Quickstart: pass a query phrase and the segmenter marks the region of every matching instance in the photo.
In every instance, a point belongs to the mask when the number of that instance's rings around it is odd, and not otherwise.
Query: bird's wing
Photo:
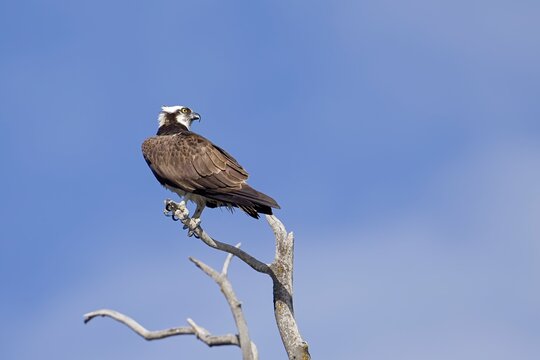
[[[211,191],[226,192],[240,189],[248,177],[248,174],[234,158],[222,149],[201,136],[193,133],[179,134],[153,137],[146,140],[142,147],[144,158],[158,179],[163,184],[179,188],[185,191],[198,193],[207,190]]]

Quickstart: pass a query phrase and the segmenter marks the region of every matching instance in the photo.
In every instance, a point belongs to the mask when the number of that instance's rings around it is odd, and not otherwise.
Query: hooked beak
[[[193,121],[198,120],[200,121],[201,118],[199,114],[194,112],[193,112],[191,116],[191,120]]]

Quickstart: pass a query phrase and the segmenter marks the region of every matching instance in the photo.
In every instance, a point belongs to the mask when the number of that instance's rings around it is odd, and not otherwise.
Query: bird
[[[159,183],[169,190],[176,193],[186,201],[190,201],[196,204],[196,209],[192,217],[199,225],[201,214],[205,208],[227,207],[231,211],[235,208],[239,208],[248,215],[256,219],[262,214],[273,215],[272,209],[280,209],[278,203],[271,197],[256,190],[247,184],[248,172],[227,152],[204,137],[191,131],[191,123],[196,120],[200,121],[202,117],[187,106],[162,106],[158,119],[159,125],[156,135],[145,140],[142,145],[143,157]]]

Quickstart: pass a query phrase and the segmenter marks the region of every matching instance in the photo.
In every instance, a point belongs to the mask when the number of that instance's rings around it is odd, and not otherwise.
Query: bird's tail
[[[272,215],[272,208],[280,209],[280,207],[275,200],[267,195],[256,190],[244,183],[240,189],[224,193],[217,194],[212,197],[222,201],[235,204],[247,214],[252,217],[258,219],[260,214]]]
[[[243,184],[242,188],[239,191],[235,192],[235,195],[241,197],[251,203],[247,206],[241,205],[240,208],[249,215],[255,218],[259,218],[259,213],[270,215],[272,215],[272,208],[280,209],[280,207],[274,199],[267,195],[254,189],[247,184]]]

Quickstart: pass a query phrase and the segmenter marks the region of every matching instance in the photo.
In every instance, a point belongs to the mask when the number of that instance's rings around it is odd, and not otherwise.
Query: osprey
[[[272,208],[280,208],[276,201],[270,197],[250,187],[246,182],[248,174],[244,169],[231,155],[202,136],[190,131],[191,123],[195,120],[200,120],[200,115],[185,106],[163,106],[158,118],[159,126],[156,136],[146,139],[142,145],[143,156],[151,170],[159,182],[166,188],[195,203],[196,209],[193,218],[198,219],[205,207],[215,208],[224,206],[230,209],[237,207],[253,218],[259,218],[259,214],[272,214]]]

